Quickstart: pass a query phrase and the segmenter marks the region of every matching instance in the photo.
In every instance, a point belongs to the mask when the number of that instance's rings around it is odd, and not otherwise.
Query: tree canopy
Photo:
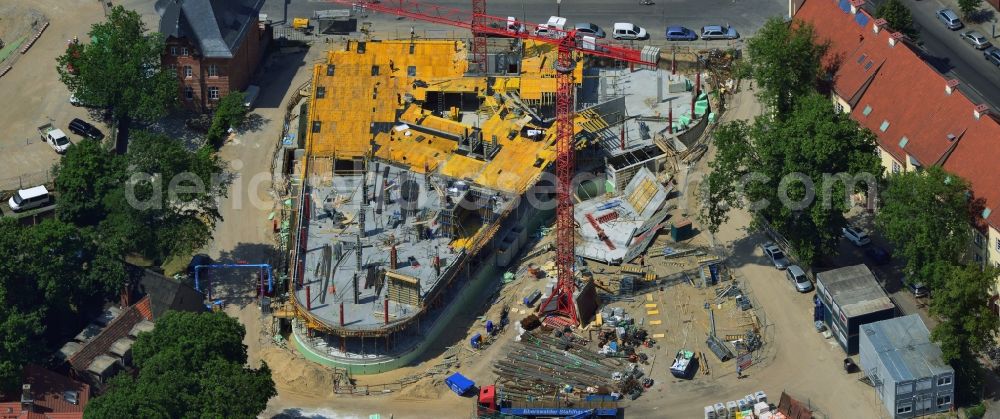
[[[126,280],[124,264],[114,250],[102,243],[92,230],[77,228],[71,224],[50,220],[35,226],[23,226],[11,219],[2,219],[0,223],[0,391],[16,389],[20,382],[21,369],[27,362],[42,362],[60,344],[77,333],[105,302],[120,291]]]
[[[982,0],[958,0],[959,7],[965,17],[966,16],[968,18],[973,16],[978,10]]]
[[[160,33],[148,33],[138,13],[117,5],[112,10],[108,20],[93,24],[88,34],[90,41],[71,46],[64,55],[57,58],[60,79],[77,99],[89,106],[110,109],[116,120],[131,119],[150,122],[165,116],[175,105],[178,89],[178,83],[175,72],[164,68],[161,63],[161,56],[164,51],[164,39]]]
[[[1000,319],[991,310],[989,304],[989,292],[1000,273],[1000,269],[992,266],[981,267],[977,264],[951,265],[944,269],[937,288],[932,288],[931,313],[942,319],[932,332],[932,339],[940,343],[944,359],[950,362],[959,361],[962,357],[973,358],[978,353],[994,346]]]
[[[882,169],[875,153],[876,140],[873,134],[842,113],[835,112],[829,99],[817,93],[808,93],[799,100],[785,119],[775,120],[768,115],[760,116],[752,123],[738,121],[722,125],[714,132],[714,142],[717,149],[716,159],[709,163],[712,170],[708,177],[702,215],[713,233],[726,221],[731,206],[751,210],[767,221],[788,240],[792,252],[803,264],[812,264],[820,254],[835,254],[841,228],[847,223],[844,214],[850,207],[849,195],[876,185],[881,176]]]
[[[936,166],[932,166],[920,172],[912,171],[895,174],[888,177],[886,188],[882,191],[880,208],[875,219],[876,225],[882,233],[896,248],[896,253],[907,260],[906,270],[909,281],[926,284],[933,288],[942,286],[945,275],[940,272],[949,270],[951,266],[961,264],[967,253],[971,240],[970,220],[971,190],[967,181]]]
[[[913,25],[913,20],[910,10],[899,0],[887,0],[877,7],[874,15],[878,18],[884,18],[891,29],[902,33],[912,39],[918,38],[918,33]]]
[[[277,393],[267,364],[255,369],[245,367],[247,355],[243,340],[246,330],[236,320],[222,313],[201,313],[169,312],[157,321],[155,330],[140,335],[133,348],[134,359],[140,372],[136,378],[123,374],[113,379],[106,394],[91,401],[85,412],[85,418],[126,417],[185,418],[217,417],[253,418],[265,409],[267,401]]]
[[[209,142],[216,146],[221,146],[226,136],[228,130],[242,125],[245,121],[247,116],[248,110],[245,104],[245,96],[243,92],[237,91],[232,91],[221,99],[214,113],[211,126],[207,136]]]
[[[122,156],[112,154],[95,145],[73,147],[55,169],[56,183],[63,192],[57,212],[60,218],[84,226],[95,226],[105,242],[120,249],[122,253],[137,253],[154,261],[165,260],[171,256],[189,254],[207,243],[216,223],[221,219],[216,200],[227,192],[226,183],[222,176],[222,163],[208,146],[191,152],[180,142],[165,136],[138,131],[134,133],[128,153]]]
[[[747,45],[747,69],[749,74],[757,83],[760,89],[758,95],[763,103],[774,110],[776,118],[781,118],[793,109],[796,100],[815,91],[815,87],[822,70],[821,60],[827,48],[826,44],[817,43],[812,26],[806,23],[798,22],[789,24],[776,17],[768,20],[755,36],[749,39]]]

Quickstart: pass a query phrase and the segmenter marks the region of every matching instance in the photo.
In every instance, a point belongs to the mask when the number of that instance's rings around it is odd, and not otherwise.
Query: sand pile
[[[443,378],[428,377],[403,388],[400,394],[402,399],[406,398],[415,399],[439,399],[448,388],[443,382]]]
[[[285,391],[319,397],[327,397],[333,395],[334,383],[333,372],[319,365],[289,354],[287,350],[268,346],[261,351],[260,356],[267,363],[271,370],[273,379],[279,392]]]

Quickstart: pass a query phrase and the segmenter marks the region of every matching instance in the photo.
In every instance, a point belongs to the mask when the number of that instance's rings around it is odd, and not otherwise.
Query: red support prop
[[[344,327],[345,323],[344,318],[344,305],[342,301],[340,304],[340,317],[339,315],[340,325],[342,327]]]
[[[311,311],[311,286],[307,285],[306,286],[306,299],[307,311]]]
[[[389,323],[389,300],[387,296],[384,301],[384,323],[387,324]]]
[[[671,105],[668,109],[668,133],[673,134],[672,121],[673,123],[672,108],[672,102]]]
[[[625,134],[625,128],[624,121],[621,126],[620,133],[620,145],[622,150],[624,151],[626,147]]]

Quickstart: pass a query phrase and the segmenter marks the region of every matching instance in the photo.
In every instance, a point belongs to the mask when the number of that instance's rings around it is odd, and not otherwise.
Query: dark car
[[[904,277],[903,281],[912,294],[917,298],[923,298],[929,296],[930,292],[929,288],[925,285],[921,283],[916,283],[907,281]]]
[[[212,259],[208,255],[204,254],[195,254],[192,258],[188,265],[187,270],[188,275],[193,277],[195,273],[195,267],[203,265],[209,265],[214,263]]]
[[[988,61],[996,65],[1000,66],[1000,49],[994,47],[990,47],[984,50],[984,58]]]
[[[101,140],[104,138],[104,134],[98,129],[92,125],[78,118],[74,118],[69,124],[69,130],[75,134],[85,137],[97,140]]]
[[[865,255],[871,259],[877,265],[883,265],[889,262],[891,258],[891,252],[879,246],[872,246],[865,250]]]
[[[697,34],[692,30],[682,26],[671,26],[666,29],[665,35],[667,40],[674,41],[692,41],[698,38]]]

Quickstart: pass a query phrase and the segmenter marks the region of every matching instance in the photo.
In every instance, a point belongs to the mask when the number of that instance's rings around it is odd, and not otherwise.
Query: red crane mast
[[[574,325],[579,323],[573,297],[576,287],[573,268],[575,260],[575,223],[573,214],[572,183],[575,163],[573,119],[575,115],[574,102],[573,72],[576,62],[573,56],[574,52],[636,64],[655,66],[656,62],[643,59],[641,52],[632,48],[612,44],[600,39],[578,37],[574,30],[548,29],[544,37],[535,34],[539,25],[523,22],[509,22],[508,19],[486,14],[486,0],[472,0],[473,9],[469,11],[409,0],[377,0],[373,1],[329,0],[335,3],[350,5],[356,9],[364,9],[429,22],[467,29],[473,33],[472,52],[473,62],[478,73],[486,73],[488,69],[486,36],[497,36],[532,40],[555,45],[558,52],[554,67],[557,73],[556,112],[556,143],[557,207],[556,214],[557,250],[556,254],[557,286],[538,308],[545,311],[554,299],[557,304],[553,313],[564,316]]]

